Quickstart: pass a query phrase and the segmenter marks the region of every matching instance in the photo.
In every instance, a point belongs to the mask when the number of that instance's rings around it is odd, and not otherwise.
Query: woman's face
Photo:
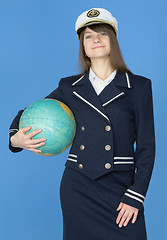
[[[109,56],[111,51],[110,46],[110,39],[107,33],[108,32],[96,32],[92,30],[88,27],[86,27],[83,40],[83,43],[86,55],[90,58],[97,58]]]

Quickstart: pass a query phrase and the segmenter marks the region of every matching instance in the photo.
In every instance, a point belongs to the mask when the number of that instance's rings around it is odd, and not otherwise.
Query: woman
[[[83,12],[78,18],[75,26],[78,38],[80,41],[80,50],[79,55],[82,68],[82,74],[67,77],[60,80],[59,85],[55,90],[46,97],[56,99],[65,103],[74,113],[77,125],[76,134],[66,162],[60,188],[60,196],[63,215],[63,240],[110,240],[122,240],[126,239],[147,240],[147,235],[146,230],[143,204],[150,181],[154,163],[155,153],[155,146],[154,123],[151,81],[150,79],[134,74],[126,67],[120,51],[117,39],[118,23],[111,13],[104,9],[96,8]],[[21,109],[11,124],[9,133],[10,135],[9,147],[11,151],[16,152],[26,149],[35,152],[42,152],[36,148],[44,144],[45,139],[31,140],[33,136],[41,131],[40,129],[25,135],[25,132],[29,131],[32,126],[19,130],[18,129],[19,120],[23,111]],[[134,143],[136,143],[136,148],[134,151]]]

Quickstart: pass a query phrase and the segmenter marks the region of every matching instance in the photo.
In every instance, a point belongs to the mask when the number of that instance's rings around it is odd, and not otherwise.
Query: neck
[[[104,80],[116,69],[113,69],[111,63],[110,58],[91,58],[91,68],[93,71],[100,79]]]

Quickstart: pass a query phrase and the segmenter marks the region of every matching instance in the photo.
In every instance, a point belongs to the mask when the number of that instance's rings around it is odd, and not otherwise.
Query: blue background
[[[165,0],[154,1],[148,0],[133,1],[129,0],[124,1],[98,0],[72,1],[40,0],[0,0],[0,72],[1,92],[0,96],[1,132],[0,189],[0,240],[7,240],[57,240],[62,239],[63,223],[59,195],[59,187],[69,149],[55,157],[43,157],[26,150],[19,153],[12,153],[8,148],[8,131],[11,123],[19,110],[26,107],[35,101],[44,98],[57,87],[60,78],[79,73],[78,64],[78,57],[79,41],[76,35],[74,26],[77,18],[82,12],[95,7],[107,8],[118,21],[118,40],[125,62],[133,73],[150,78],[152,83],[156,140],[156,155],[154,169],[144,204],[148,240],[167,239],[166,229],[167,225],[166,214],[167,210],[166,173],[167,165],[165,148],[166,144],[166,76],[167,32],[166,27],[167,19],[166,15],[167,5]]]

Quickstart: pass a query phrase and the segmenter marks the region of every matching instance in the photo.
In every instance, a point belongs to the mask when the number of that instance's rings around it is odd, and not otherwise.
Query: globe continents
[[[71,110],[65,104],[60,101],[48,98],[46,99],[39,100],[33,103],[24,110],[21,116],[19,123],[19,129],[26,127],[31,126],[31,129],[25,134],[27,134],[38,129],[42,129],[42,131],[31,138],[32,139],[46,138],[45,145],[35,148],[43,151],[35,154],[46,156],[53,156],[61,153],[67,149],[72,143],[74,139],[76,130],[76,124],[74,116]]]

